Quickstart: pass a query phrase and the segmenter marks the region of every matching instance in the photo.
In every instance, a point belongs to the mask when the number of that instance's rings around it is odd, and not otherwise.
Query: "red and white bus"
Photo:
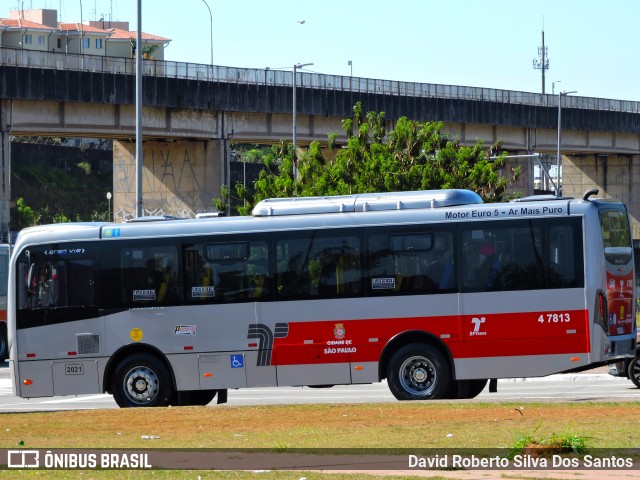
[[[121,407],[207,404],[218,394],[218,402],[226,401],[227,389],[269,386],[324,386],[385,381],[399,400],[469,398],[478,395],[489,379],[540,376],[606,364],[635,354],[634,269],[629,219],[625,205],[615,200],[591,198],[598,192],[590,191],[581,199],[533,197],[516,202],[484,204],[478,195],[468,190],[443,190],[308,198],[273,199],[260,202],[249,217],[171,220],[148,218],[121,224],[61,224],[28,228],[17,237],[10,267],[9,304],[10,363],[15,394],[25,398],[110,392]]]

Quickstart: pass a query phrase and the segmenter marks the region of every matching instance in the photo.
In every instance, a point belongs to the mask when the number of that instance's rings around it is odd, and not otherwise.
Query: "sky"
[[[165,51],[165,60],[210,64],[213,51],[213,65],[291,70],[295,64],[313,63],[305,71],[327,74],[414,82],[478,87],[542,93],[542,71],[532,66],[539,58],[543,29],[550,67],[546,71],[546,93],[571,92],[578,96],[640,101],[640,0],[350,0],[142,0],[142,31],[172,39]],[[0,0],[0,17],[6,17],[10,9],[48,8],[58,10],[58,21],[69,22],[104,18],[116,21],[129,21],[131,30],[137,30],[137,0]]]

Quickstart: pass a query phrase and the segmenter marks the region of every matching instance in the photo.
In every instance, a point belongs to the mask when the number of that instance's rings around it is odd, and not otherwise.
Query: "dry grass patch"
[[[407,403],[237,407],[233,406],[95,410],[37,413],[3,414],[0,430],[0,449],[21,446],[36,448],[94,447],[99,448],[335,448],[498,447],[509,448],[519,433],[533,431],[539,423],[538,433],[543,436],[568,431],[592,438],[591,447],[637,447],[640,443],[640,426],[639,403],[603,404],[483,404],[431,402],[411,402]]]

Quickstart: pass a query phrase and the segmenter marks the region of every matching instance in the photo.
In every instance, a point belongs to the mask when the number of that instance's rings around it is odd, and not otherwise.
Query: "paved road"
[[[606,373],[606,367],[589,372],[578,374],[552,375],[546,378],[499,380],[497,393],[489,393],[487,388],[475,399],[462,402],[500,402],[521,401],[554,402],[613,401],[640,401],[640,391],[629,380],[612,377]],[[385,382],[369,385],[338,386],[320,389],[301,387],[262,388],[234,390],[229,391],[228,405],[255,405],[278,404],[396,402]],[[7,364],[0,365],[0,412],[74,410],[118,408],[111,395],[90,395],[24,399],[13,396]]]

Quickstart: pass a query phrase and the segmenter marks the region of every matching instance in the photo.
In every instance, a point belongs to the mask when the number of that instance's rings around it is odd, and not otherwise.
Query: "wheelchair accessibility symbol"
[[[244,366],[244,355],[232,355],[230,356],[231,368],[243,368]]]

